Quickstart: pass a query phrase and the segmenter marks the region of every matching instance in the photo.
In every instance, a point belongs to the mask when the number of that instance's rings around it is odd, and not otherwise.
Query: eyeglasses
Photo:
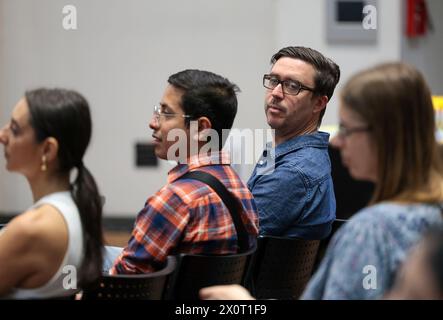
[[[281,84],[283,93],[290,95],[298,95],[301,90],[305,90],[313,92],[315,91],[315,89],[305,86],[299,82],[294,80],[280,80],[275,76],[267,74],[266,73],[263,77],[263,86],[268,89],[274,89],[280,84]]]
[[[339,137],[344,138],[345,138],[353,134],[353,133],[362,132],[367,132],[372,130],[371,127],[367,126],[361,127],[348,128],[343,125],[344,124],[339,124],[339,128],[337,134]]]
[[[162,116],[166,118],[171,118],[175,116],[180,116],[184,118],[190,118],[193,116],[189,115],[174,113],[166,112],[162,111],[161,107],[157,105],[155,105],[153,111],[154,118],[156,122],[158,122],[160,121],[160,117]]]

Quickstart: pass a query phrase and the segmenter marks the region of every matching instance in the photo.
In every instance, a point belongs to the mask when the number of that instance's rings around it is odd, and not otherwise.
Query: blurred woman
[[[397,270],[411,248],[431,226],[442,225],[443,179],[435,133],[435,123],[430,91],[421,74],[414,67],[400,63],[391,63],[377,66],[361,72],[352,77],[342,89],[339,114],[339,132],[331,143],[340,149],[343,162],[355,179],[375,182],[375,190],[369,206],[361,210],[339,229],[333,238],[318,270],[309,283],[303,295],[302,299],[378,299],[391,288]],[[201,297],[207,299],[243,299],[250,298],[249,294],[237,286],[208,288],[201,290]]]
[[[332,140],[332,144],[339,148],[343,161],[355,179],[371,181],[375,183],[375,190],[369,206],[356,214],[340,229],[332,240],[324,259],[303,295],[304,299],[378,299],[392,286],[395,273],[411,248],[431,226],[442,224],[443,181],[437,143],[435,137],[435,125],[434,112],[430,92],[420,72],[411,66],[399,63],[381,65],[359,73],[350,79],[342,91],[339,115],[340,126],[338,135]]]
[[[102,260],[102,232],[101,223],[102,205],[95,181],[83,163],[83,157],[90,140],[92,127],[89,107],[87,101],[77,92],[60,89],[39,89],[26,93],[13,109],[11,121],[0,130],[0,141],[3,145],[8,170],[22,174],[27,180],[31,189],[34,201],[33,206],[10,221],[0,232],[0,298],[34,299],[71,296],[82,287],[92,282],[100,275]],[[76,177],[74,182],[70,183],[70,172],[76,168]]]

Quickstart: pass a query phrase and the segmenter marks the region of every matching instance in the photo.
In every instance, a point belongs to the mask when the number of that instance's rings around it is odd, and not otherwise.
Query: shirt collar
[[[279,157],[286,154],[298,149],[305,147],[317,147],[321,148],[324,147],[328,147],[329,139],[329,133],[318,131],[313,133],[309,134],[302,135],[294,137],[278,145],[275,149],[275,158]],[[268,153],[272,146],[269,142],[266,148]]]
[[[213,152],[209,155],[205,154],[200,156],[199,154],[191,156],[186,164],[179,164],[172,169],[168,173],[168,183],[172,183],[174,181],[178,179],[186,173],[192,171],[201,167],[212,165],[229,165],[231,162],[229,153],[224,151],[216,151],[218,152]]]

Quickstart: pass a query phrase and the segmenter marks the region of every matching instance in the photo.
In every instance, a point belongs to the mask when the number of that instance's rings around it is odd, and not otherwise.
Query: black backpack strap
[[[212,175],[208,173],[201,171],[193,171],[187,173],[183,175],[180,179],[192,179],[200,181],[204,183],[210,187],[216,192],[228,209],[231,215],[237,233],[238,245],[241,253],[249,250],[249,235],[247,232],[239,214],[241,213],[239,202],[234,197],[220,181]]]

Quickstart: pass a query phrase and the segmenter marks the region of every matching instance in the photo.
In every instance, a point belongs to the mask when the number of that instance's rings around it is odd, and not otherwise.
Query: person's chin
[[[165,153],[163,152],[162,151],[157,145],[154,150],[154,152],[157,158],[164,160],[168,160],[165,158],[167,158]]]
[[[274,117],[268,115],[267,120],[268,125],[273,129],[277,129],[280,125],[280,121]]]
[[[349,172],[352,178],[359,181],[371,181],[372,179],[368,175],[358,171],[358,170],[353,169],[349,169]]]

